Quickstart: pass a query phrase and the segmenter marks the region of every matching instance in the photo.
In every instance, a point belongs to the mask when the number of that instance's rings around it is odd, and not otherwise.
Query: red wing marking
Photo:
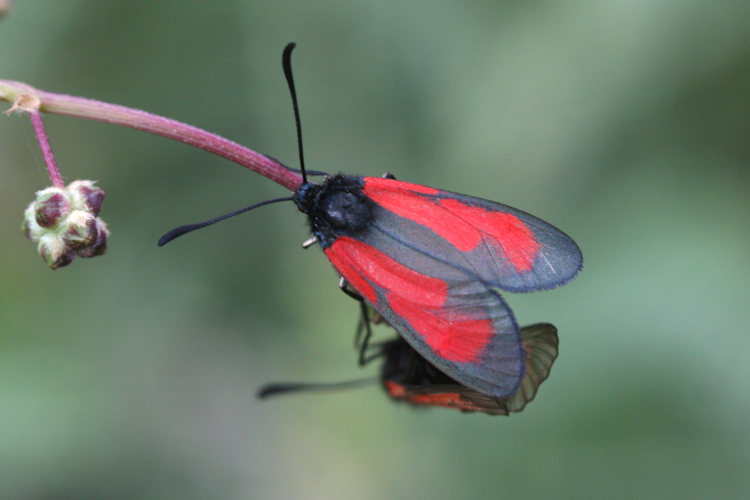
[[[493,323],[490,319],[475,319],[445,307],[448,296],[448,288],[445,281],[421,274],[403,265],[371,246],[343,235],[324,251],[334,266],[351,285],[377,309],[378,301],[373,284],[385,291],[385,300],[395,314],[405,319],[439,357],[454,362],[476,362],[495,334]]]
[[[476,362],[488,344],[495,333],[492,321],[488,319],[471,319],[446,309],[427,310],[394,293],[388,292],[386,297],[391,308],[396,314],[405,318],[415,330],[421,334],[436,354],[445,359],[456,362]]]
[[[376,203],[400,216],[430,228],[461,251],[469,251],[476,247],[482,240],[482,235],[476,228],[463,222],[459,218],[443,209],[433,200],[414,194],[416,192],[427,194],[438,194],[440,191],[429,189],[436,192],[425,193],[412,188],[425,188],[425,186],[414,185],[397,181],[389,181],[389,184],[393,183],[404,185],[403,187],[390,185],[382,186],[374,185],[369,177],[365,183],[364,193]]]
[[[404,399],[407,393],[404,386],[388,380],[384,382],[389,394],[396,398],[400,399]]]
[[[443,393],[439,393],[423,394],[411,392],[405,387],[392,381],[385,381],[387,392],[394,398],[403,400],[416,405],[436,406],[461,409],[465,411],[482,411],[482,408],[463,398],[460,394],[447,392]]]
[[[324,250],[327,256],[333,265],[338,271],[357,292],[371,303],[377,303],[377,296],[375,290],[365,278],[352,266],[350,257],[341,254],[334,250],[337,242],[334,242],[334,245]]]
[[[385,179],[367,178],[364,185],[364,193],[383,208],[429,228],[463,252],[470,252],[483,242],[493,246],[498,245],[503,254],[512,264],[519,273],[531,270],[540,245],[536,240],[532,231],[516,216],[505,212],[491,210],[469,205],[456,198],[442,197],[438,199],[431,199],[420,195],[430,195],[457,196],[450,193],[419,185]]]
[[[440,199],[440,205],[483,232],[492,235],[500,245],[505,255],[511,262],[519,273],[531,270],[540,245],[536,240],[531,230],[516,216],[501,212],[495,212],[467,205],[455,199]]]
[[[325,252],[335,267],[356,290],[374,304],[378,303],[370,282],[388,291],[397,291],[401,298],[419,308],[429,307],[440,308],[447,300],[447,284],[442,280],[421,274],[399,263],[370,245],[348,237],[339,237]]]
[[[393,179],[373,177],[366,177],[365,188],[377,189],[386,191],[401,190],[407,190],[424,194],[435,195],[440,193],[440,190],[426,186],[399,181]]]

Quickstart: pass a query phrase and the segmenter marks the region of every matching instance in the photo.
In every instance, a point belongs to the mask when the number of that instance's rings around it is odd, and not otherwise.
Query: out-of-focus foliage
[[[0,22],[0,78],[21,80],[42,88],[141,108],[207,128],[295,166],[297,162],[292,113],[280,66],[281,49],[290,39],[299,43],[294,58],[309,167],[372,176],[389,170],[399,178],[502,201],[547,219],[576,238],[584,253],[584,272],[564,289],[525,295],[505,294],[522,325],[547,320],[559,328],[560,356],[534,402],[510,419],[394,406],[376,387],[342,393],[257,402],[253,391],[267,380],[333,380],[360,377],[351,343],[358,309],[338,290],[336,276],[319,250],[298,248],[307,235],[303,218],[291,204],[269,207],[185,237],[159,250],[154,243],[167,229],[284,193],[271,182],[217,157],[164,139],[99,123],[47,116],[48,131],[64,178],[95,178],[108,195],[102,214],[111,228],[108,255],[51,273],[18,230],[29,199],[49,182],[27,119],[19,114],[0,118],[0,497],[5,498],[541,498],[740,498],[750,490],[750,421],[749,194],[750,39],[749,2],[495,2],[491,1],[343,2],[256,1],[18,2]]]

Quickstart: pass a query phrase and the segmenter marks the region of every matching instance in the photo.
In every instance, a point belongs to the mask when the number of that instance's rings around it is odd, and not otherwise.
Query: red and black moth
[[[235,213],[276,201],[292,200],[308,218],[313,235],[336,270],[361,299],[374,308],[418,354],[459,385],[493,398],[509,398],[519,390],[528,368],[520,330],[511,310],[495,288],[516,293],[548,289],[565,284],[577,274],[582,265],[582,254],[574,241],[560,230],[536,217],[500,203],[389,178],[335,175],[318,184],[307,182],[303,161],[300,120],[291,69],[291,53],[294,43],[284,49],[283,64],[294,106],[303,182],[292,197],[264,202]],[[160,245],[188,231],[227,218],[223,216],[206,223],[180,227],[161,238]]]
[[[520,332],[522,341],[526,370],[519,387],[512,396],[505,398],[493,397],[465,386],[438,370],[417,353],[413,348],[401,338],[387,342],[382,347],[384,361],[381,371],[381,382],[388,395],[396,401],[402,401],[415,406],[433,406],[459,409],[464,412],[481,412],[496,415],[507,415],[511,412],[519,412],[535,397],[538,387],[548,376],[552,365],[558,354],[557,330],[553,325],[543,323],[523,327]]]
[[[534,398],[541,383],[548,377],[552,365],[558,354],[557,330],[552,324],[541,323],[521,328],[522,343],[527,367],[519,388],[513,395],[507,398],[492,397],[463,385],[437,369],[400,337],[387,341],[371,348],[376,352],[367,358],[371,360],[383,359],[378,381],[392,400],[418,407],[441,407],[458,409],[464,412],[481,412],[493,415],[508,415],[512,412],[520,412]],[[328,383],[270,383],[261,388],[257,394],[261,399],[282,394],[347,388],[368,383],[369,379],[348,382]]]
[[[309,217],[311,228],[329,260],[350,286],[388,322],[421,355],[440,370],[464,386],[494,397],[506,398],[516,392],[524,375],[525,362],[519,328],[511,310],[494,287],[515,292],[541,290],[561,285],[572,279],[581,267],[581,253],[574,241],[559,230],[538,218],[499,203],[391,179],[337,175],[320,184],[304,184],[294,197],[299,209]]]

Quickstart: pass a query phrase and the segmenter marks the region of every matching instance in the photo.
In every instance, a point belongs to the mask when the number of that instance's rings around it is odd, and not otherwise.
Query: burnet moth
[[[518,390],[509,398],[499,398],[487,395],[463,385],[437,369],[408,344],[403,338],[399,337],[371,347],[376,352],[367,356],[368,361],[382,358],[383,362],[378,380],[386,393],[392,400],[419,407],[441,407],[458,409],[464,412],[481,412],[494,415],[507,415],[511,412],[519,412],[535,397],[538,387],[548,377],[552,365],[558,354],[557,330],[553,325],[543,323],[523,327],[520,331],[525,358],[526,370]],[[370,383],[371,378],[351,381],[331,383],[269,383],[258,391],[258,397],[265,398],[283,394],[348,388]]]
[[[291,197],[269,200],[202,223],[179,227],[164,235],[159,242],[160,246],[185,233],[259,206],[280,201],[292,201],[308,218],[313,236],[303,247],[318,242],[336,270],[363,301],[373,307],[419,355],[459,385],[494,398],[508,398],[517,392],[528,369],[520,330],[511,310],[495,288],[512,292],[528,292],[553,288],[569,282],[582,267],[582,254],[574,241],[560,230],[536,217],[500,203],[393,179],[344,175],[327,176],[321,184],[308,183],[303,160],[300,119],[291,66],[291,52],[296,44],[288,44],[283,53],[282,62],[293,103],[303,184]]]
[[[520,412],[535,396],[539,385],[548,377],[551,366],[557,355],[557,330],[553,325],[544,323],[523,327],[520,331],[524,354],[525,372],[518,389],[511,396],[502,398],[490,396],[461,384],[436,368],[422,357],[402,338],[383,344],[383,355],[385,360],[382,369],[382,383],[389,396],[396,401],[403,401],[415,406],[435,406],[459,409],[464,412],[473,412],[477,411],[497,415],[507,415],[511,412]]]

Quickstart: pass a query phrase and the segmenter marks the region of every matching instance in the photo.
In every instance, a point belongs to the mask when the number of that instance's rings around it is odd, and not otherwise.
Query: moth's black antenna
[[[226,219],[265,205],[285,201],[294,201],[295,197],[287,197],[263,201],[199,223],[184,225],[173,229],[162,236],[158,242],[159,248],[178,237],[193,231],[216,223]],[[291,66],[291,52],[297,45],[293,42],[286,45],[283,52],[282,59],[282,65],[291,95],[296,125],[299,157],[300,161],[300,167],[303,183],[307,183],[307,175],[304,164],[303,147],[302,143],[301,126],[298,104]],[[321,172],[310,172],[314,175],[328,175]]]
[[[378,377],[369,377],[366,378],[340,382],[324,383],[269,383],[260,388],[256,394],[259,399],[263,399],[274,396],[285,394],[305,392],[314,392],[336,390],[358,387],[367,385],[378,382]]]
[[[282,65],[291,95],[296,125],[299,157],[303,184],[307,183],[307,177],[304,163],[303,148],[301,129],[301,123],[296,93],[291,65],[291,56],[292,50],[296,47],[296,43],[290,42],[284,49],[282,57]]]
[[[203,222],[185,225],[175,228],[166,233],[159,239],[158,246],[160,247],[168,243],[178,237],[193,231],[216,223],[226,219],[265,205],[280,202],[289,201],[293,201],[294,197],[286,197],[284,198],[280,198],[267,200],[218,216]]]

